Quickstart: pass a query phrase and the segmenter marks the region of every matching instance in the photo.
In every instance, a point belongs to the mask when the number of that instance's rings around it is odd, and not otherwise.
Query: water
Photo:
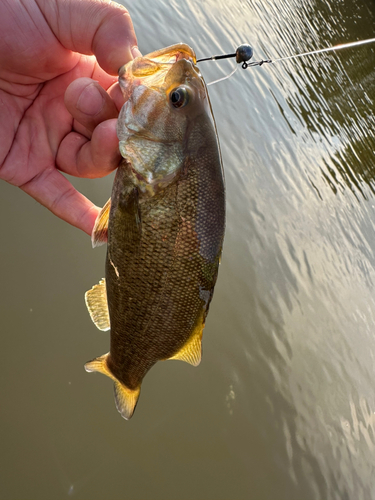
[[[110,380],[84,372],[83,362],[108,351],[108,335],[96,329],[86,311],[82,294],[103,276],[105,249],[91,250],[89,237],[60,221],[11,185],[1,184],[2,241],[1,252],[1,408],[0,498],[8,500],[50,499],[211,500],[375,499],[375,394],[374,390],[375,274],[375,134],[375,47],[370,45],[239,71],[230,79],[209,88],[220,137],[227,183],[227,230],[221,269],[204,336],[204,358],[198,369],[179,362],[158,363],[144,380],[139,406],[132,420],[126,423],[115,410]],[[375,4],[370,1],[329,1],[193,0],[140,0],[127,4],[134,20],[142,53],[181,41],[191,44],[199,57],[233,51],[240,43],[249,42],[255,49],[254,59],[283,57],[374,36]],[[113,177],[97,181],[75,180],[75,184],[97,204],[103,204],[108,197]],[[207,82],[222,77],[233,69],[233,61],[201,63]]]

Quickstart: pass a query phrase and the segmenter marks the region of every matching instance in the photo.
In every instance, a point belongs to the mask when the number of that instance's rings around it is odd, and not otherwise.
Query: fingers
[[[94,178],[102,177],[107,175],[117,167],[121,159],[118,146],[118,141],[116,129],[117,119],[112,119],[100,123],[94,130],[92,134],[91,140],[76,132],[72,132],[66,136],[60,144],[56,158],[56,164],[58,168],[68,174],[79,177]]]
[[[93,51],[97,59],[99,64],[107,73],[117,75],[119,68],[139,54],[137,47],[137,41],[130,15],[126,9],[121,5],[111,1],[110,5],[113,10],[111,14],[108,12],[99,28],[95,34],[92,45]]]
[[[107,7],[111,7],[112,12],[102,13],[102,19],[101,24],[95,34],[92,45],[93,51],[100,65],[107,73],[117,75],[120,67],[127,62],[133,59],[133,51],[137,56],[137,41],[130,15],[126,9],[122,5],[112,2]]]
[[[67,109],[71,114],[87,131],[92,132],[98,124],[108,119],[117,118],[118,111],[114,102],[106,91],[95,81],[89,78],[79,78],[70,84],[65,93],[65,104]]]
[[[123,6],[115,2],[99,0],[68,0],[61,2],[46,0],[36,0],[54,34],[65,48],[84,54],[94,54],[102,68],[109,74],[116,75],[120,67],[133,58],[132,50],[137,56],[137,40],[129,13]]]
[[[118,141],[116,129],[116,118],[124,100],[118,84],[113,85],[109,90],[110,95],[95,81],[89,78],[79,78],[71,83],[65,92],[65,104],[74,119],[74,132],[69,133],[60,144],[56,159],[56,164],[60,170],[74,176],[93,178],[105,176],[117,167],[121,159],[118,147]]]
[[[66,178],[54,168],[44,170],[30,181],[22,186],[21,189],[31,196],[57,216],[65,221],[91,235],[96,218],[101,210],[96,206],[74,188]]]

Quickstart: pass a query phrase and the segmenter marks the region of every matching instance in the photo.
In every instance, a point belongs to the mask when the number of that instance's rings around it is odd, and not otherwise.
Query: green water
[[[219,278],[204,334],[204,358],[198,369],[181,362],[158,363],[145,378],[137,411],[131,421],[125,422],[115,409],[111,381],[100,375],[87,374],[82,367],[86,361],[109,350],[108,333],[97,330],[86,312],[83,294],[104,275],[105,248],[92,250],[89,237],[62,222],[16,188],[0,183],[1,243],[1,323],[0,500],[22,500],[75,498],[85,500],[282,500],[375,499],[375,196],[375,45],[370,45],[236,72],[232,78],[209,88],[221,143],[227,186],[227,231]],[[180,41],[192,45],[199,57],[233,51],[243,41],[254,46],[254,59],[281,57],[375,36],[375,2],[368,0],[331,2],[327,1],[196,0],[137,0],[126,4],[133,18],[143,54]],[[75,185],[99,206],[108,199],[113,177],[100,180],[75,180]],[[207,82],[229,74],[235,62],[201,63]]]

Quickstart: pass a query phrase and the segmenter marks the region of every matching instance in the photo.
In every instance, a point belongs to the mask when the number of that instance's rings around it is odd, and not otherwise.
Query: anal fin
[[[114,387],[116,408],[124,419],[129,420],[133,415],[140,393],[140,386],[133,390],[127,387],[116,378],[108,368],[107,360],[109,353],[106,354],[86,363],[84,368],[88,372],[99,372],[111,378],[114,382]]]
[[[201,344],[204,326],[203,317],[201,317],[191,336],[181,349],[173,356],[168,359],[175,360],[181,360],[186,362],[194,366],[198,366],[201,362],[202,352]]]
[[[92,233],[91,239],[93,248],[101,245],[107,242],[108,232],[108,224],[109,216],[111,205],[111,197],[103,207],[96,220]]]
[[[134,412],[140,393],[140,387],[134,390],[129,389],[123,384],[116,379],[114,382],[114,388],[116,408],[124,419],[129,420],[132,416]]]
[[[92,287],[92,289],[87,291],[85,295],[85,301],[91,318],[97,328],[103,331],[106,331],[110,329],[110,322],[107,299],[106,290],[106,283],[104,278],[98,284]]]

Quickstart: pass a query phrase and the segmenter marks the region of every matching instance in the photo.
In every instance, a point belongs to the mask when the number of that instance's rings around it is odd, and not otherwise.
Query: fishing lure
[[[253,48],[248,44],[243,44],[238,47],[234,53],[213,56],[202,58],[197,60],[197,63],[212,60],[218,60],[230,58],[236,58],[236,62],[244,69],[256,66],[261,66],[264,64],[271,64],[278,62],[302,57],[315,54],[323,53],[331,51],[337,51],[343,49],[375,42],[375,38],[342,44],[341,44],[326,48],[294,55],[284,57],[275,59],[270,59],[248,62],[253,56]],[[211,85],[229,78],[237,71],[238,67],[237,65],[231,73],[224,77],[206,84]]]

